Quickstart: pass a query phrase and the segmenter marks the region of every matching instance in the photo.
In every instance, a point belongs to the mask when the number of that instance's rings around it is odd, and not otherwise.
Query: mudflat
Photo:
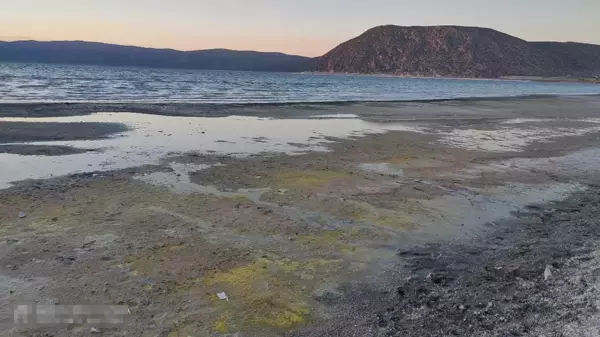
[[[24,122],[0,121],[0,142],[5,143],[67,140],[78,140],[93,139],[100,138],[115,133],[127,131],[126,127],[120,124],[98,123],[80,123],[76,122],[70,123],[61,123],[41,122],[37,123],[32,121]]]
[[[600,208],[600,98],[592,96],[432,102],[222,107],[220,117],[205,118],[199,106],[177,113],[177,105],[161,107],[167,116],[139,116],[128,109],[109,115],[89,115],[103,131],[82,139],[73,133],[97,129],[57,126],[65,139],[48,143],[55,135],[37,138],[14,132],[5,142],[20,146],[66,146],[89,151],[61,156],[24,156],[0,154],[4,187],[0,193],[0,331],[6,336],[88,336],[92,328],[106,335],[159,336],[598,336],[598,295],[600,251],[597,233]],[[42,304],[103,304],[128,305],[130,318],[122,326],[110,327],[76,324],[49,327],[17,326],[11,323],[15,305],[34,302]],[[54,177],[34,166],[61,169]],[[56,105],[47,112],[54,116],[65,116]],[[44,123],[73,123],[69,118]],[[27,118],[18,123],[37,123]]]

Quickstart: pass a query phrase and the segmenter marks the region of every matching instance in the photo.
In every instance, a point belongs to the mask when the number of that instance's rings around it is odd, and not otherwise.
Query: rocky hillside
[[[305,57],[277,53],[220,49],[189,51],[181,51],[169,49],[159,49],[117,45],[101,43],[77,41],[53,41],[49,42],[31,41],[0,42],[0,61],[42,63],[83,64],[114,66],[135,66],[163,68],[181,68],[198,69],[231,70],[270,71],[288,71],[293,72],[309,70],[314,67],[314,59]]]
[[[576,43],[540,42],[530,42],[487,28],[452,26],[406,27],[389,25],[372,28],[359,36],[341,44],[317,60],[317,71],[330,72],[371,73],[380,73],[404,75],[427,76],[486,77],[515,76],[600,76],[600,46]]]

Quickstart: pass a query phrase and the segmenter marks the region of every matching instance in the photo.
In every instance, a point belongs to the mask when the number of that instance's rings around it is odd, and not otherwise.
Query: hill
[[[218,49],[191,51],[180,51],[169,49],[157,49],[89,42],[75,41],[56,41],[50,42],[28,41],[0,42],[0,61],[18,62],[77,64],[82,64],[116,66],[136,66],[170,68],[180,68],[226,70],[278,71],[287,72],[305,71],[314,68],[314,59],[305,57],[277,53]]]
[[[506,76],[600,76],[600,46],[580,43],[530,42],[487,28],[453,26],[407,27],[388,25],[372,28],[359,36],[341,44],[317,60],[316,70],[325,72],[374,73],[422,76],[484,77],[491,78]]]

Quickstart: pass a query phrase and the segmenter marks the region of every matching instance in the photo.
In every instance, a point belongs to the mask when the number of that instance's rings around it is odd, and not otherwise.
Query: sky
[[[406,25],[463,25],[489,27],[530,41],[573,41],[600,44],[600,0],[367,0],[94,0],[0,0],[0,40],[80,40],[185,50],[220,48],[244,50],[275,51],[308,56],[319,56],[339,44],[375,26],[386,24]]]

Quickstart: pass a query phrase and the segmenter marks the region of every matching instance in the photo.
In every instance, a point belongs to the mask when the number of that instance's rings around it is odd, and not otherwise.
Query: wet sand
[[[521,116],[536,117],[534,116],[563,117],[566,110],[573,117],[579,114],[575,108],[583,104],[597,107],[600,103],[600,95],[572,96],[540,96],[485,98],[470,98],[447,100],[440,99],[425,101],[339,102],[316,103],[260,104],[216,104],[194,103],[167,103],[163,104],[147,103],[0,103],[0,117],[62,117],[84,115],[100,112],[119,112],[140,113],[167,116],[219,117],[232,116],[246,116],[288,118],[301,118],[332,114],[356,114],[365,119],[373,120],[422,119],[449,119],[459,116],[466,118],[507,118]],[[520,106],[514,109],[516,103]]]
[[[0,143],[11,143],[26,142],[82,140],[99,139],[118,133],[128,131],[126,125],[115,123],[93,123],[77,122],[67,123],[37,122],[30,120],[26,122],[15,121],[5,118],[0,123]]]
[[[597,336],[598,239],[596,234],[600,188],[600,100],[596,97],[547,98],[390,104],[384,103],[315,106],[245,107],[247,114],[270,118],[174,119],[170,117],[142,118],[132,114],[89,115],[100,124],[122,115],[130,131],[108,139],[29,144],[90,149],[110,145],[110,151],[64,155],[71,166],[34,156],[0,155],[5,164],[3,176],[13,174],[13,183],[0,190],[0,331],[6,336],[89,336],[91,326],[79,325],[46,328],[16,327],[10,323],[14,306],[19,303],[118,304],[130,306],[131,318],[123,327],[99,328],[102,334],[144,336],[552,336]],[[63,171],[52,177],[42,170],[29,169],[24,176],[5,167],[53,167]],[[128,161],[102,161],[111,150]],[[229,300],[217,298],[224,291]]]
[[[15,145],[13,144],[5,144],[0,146],[0,153],[6,153],[30,156],[62,156],[72,154],[78,154],[93,151],[95,150],[82,149],[66,146],[37,145],[33,145],[19,144]]]
[[[83,122],[61,123],[26,121],[28,122],[12,121],[9,117],[0,122],[0,153],[14,154],[32,156],[57,156],[83,153],[95,150],[77,148],[70,146],[53,145],[31,144],[24,144],[34,142],[49,142],[82,140],[105,139],[116,134],[129,130],[125,125],[118,123],[87,123]]]

